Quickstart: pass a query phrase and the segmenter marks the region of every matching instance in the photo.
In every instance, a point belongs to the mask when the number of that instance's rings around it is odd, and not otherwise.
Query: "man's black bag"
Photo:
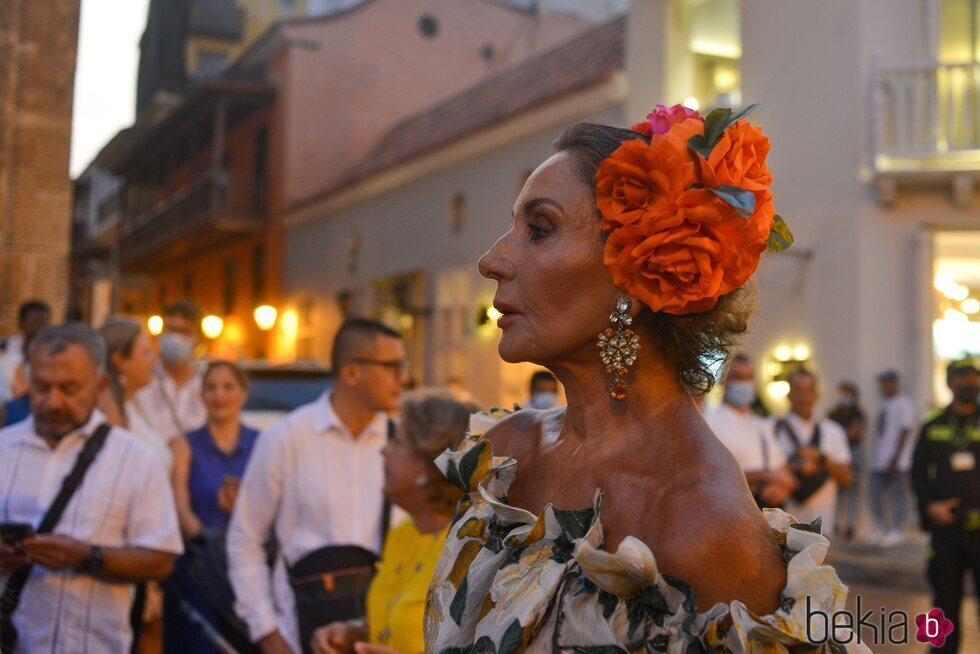
[[[798,504],[803,504],[822,487],[829,477],[827,470],[823,470],[806,476],[797,471],[793,471],[799,483],[797,490],[793,494],[793,498]],[[779,420],[776,424],[777,433],[781,431],[786,434],[794,446],[794,452],[790,460],[791,466],[800,460],[799,452],[801,441],[797,435],[785,420]],[[809,445],[815,448],[819,449],[821,441],[819,422],[815,427],[813,435]]]

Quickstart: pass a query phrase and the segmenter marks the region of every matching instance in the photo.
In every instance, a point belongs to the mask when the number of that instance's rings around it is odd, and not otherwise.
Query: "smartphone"
[[[34,526],[29,523],[11,523],[0,523],[0,539],[5,544],[9,546],[17,546],[22,540],[35,536]]]

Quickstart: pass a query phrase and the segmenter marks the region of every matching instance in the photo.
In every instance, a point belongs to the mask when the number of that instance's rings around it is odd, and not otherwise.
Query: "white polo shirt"
[[[750,411],[743,413],[727,404],[723,403],[706,414],[705,418],[718,439],[728,448],[744,472],[749,473],[782,469],[786,464],[785,454],[774,437],[772,422],[759,417]]]
[[[296,409],[259,437],[240,486],[227,537],[229,574],[236,596],[235,610],[247,625],[253,642],[277,629],[297,653],[300,649],[294,595],[287,578],[283,558],[292,565],[311,552],[328,545],[356,545],[380,554],[382,531],[384,468],[381,452],[387,441],[387,416],[381,412],[356,439],[336,414],[326,393],[314,402]],[[281,547],[271,580],[263,546],[272,531]]]
[[[165,443],[177,436],[184,435],[201,427],[207,422],[207,415],[201,395],[203,380],[203,372],[199,370],[193,377],[179,387],[163,369],[159,367],[152,382],[137,392],[132,401],[137,405],[143,418],[158,433]]]
[[[84,542],[109,547],[133,546],[177,554],[183,550],[171,488],[164,469],[151,450],[124,430],[114,427],[66,508],[54,531]],[[51,654],[128,653],[132,636],[128,620],[136,588],[132,583],[113,583],[71,570],[54,571],[34,565],[12,620],[19,633],[18,652]],[[0,431],[0,520],[7,522],[27,522],[37,527],[60,489],[65,476],[70,472],[84,443],[106,418],[97,409],[84,427],[64,437],[53,449],[35,432],[33,417]],[[6,587],[7,576],[0,578],[0,587]]]
[[[790,498],[784,507],[786,512],[795,517],[802,523],[810,523],[818,517],[822,518],[822,534],[833,537],[835,523],[838,483],[832,478],[828,477],[824,484],[801,505]],[[819,420],[821,436],[819,450],[832,462],[838,464],[851,464],[851,453],[846,434],[838,424],[830,420]],[[812,442],[817,423],[811,420],[805,420],[791,412],[784,418],[804,446]],[[797,448],[783,430],[777,429],[776,436],[787,458],[791,458]]]

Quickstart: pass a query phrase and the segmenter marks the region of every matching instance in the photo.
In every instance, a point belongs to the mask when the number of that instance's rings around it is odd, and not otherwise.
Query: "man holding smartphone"
[[[96,408],[97,398],[105,387],[105,346],[100,337],[87,327],[71,325],[45,328],[36,338],[29,352],[31,418],[0,431],[0,519],[4,541],[0,548],[0,586],[3,590],[4,652],[128,652],[132,639],[129,617],[137,582],[166,578],[182,547],[172,495],[165,471],[150,449],[122,429],[105,425],[105,417]],[[10,642],[10,634],[16,633],[16,646]]]

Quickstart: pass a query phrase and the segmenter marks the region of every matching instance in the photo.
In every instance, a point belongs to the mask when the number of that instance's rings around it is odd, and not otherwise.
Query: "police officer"
[[[932,542],[927,576],[934,590],[934,603],[956,626],[938,652],[953,653],[957,651],[962,624],[959,619],[963,588],[963,577],[971,568],[976,579],[980,577],[980,451],[980,409],[977,402],[980,389],[980,374],[974,360],[952,362],[947,369],[947,384],[953,394],[953,402],[947,407],[938,411],[924,424],[915,449],[911,474],[923,527],[931,532]]]

